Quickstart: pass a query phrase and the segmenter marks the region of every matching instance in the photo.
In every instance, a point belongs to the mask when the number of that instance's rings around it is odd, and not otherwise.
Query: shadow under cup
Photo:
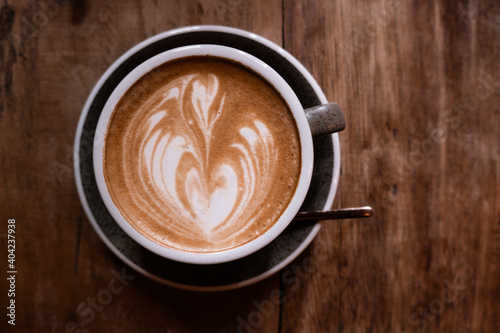
[[[107,208],[120,227],[134,240],[149,250],[163,257],[181,262],[193,264],[216,264],[230,261],[245,257],[263,248],[279,236],[287,227],[299,210],[308,192],[313,171],[314,152],[310,127],[302,106],[295,93],[283,78],[265,63],[254,56],[236,49],[218,45],[195,45],[174,49],[157,55],[149,59],[132,70],[118,85],[112,93],[104,107],[97,126],[100,133],[106,133],[113,113],[122,98],[137,81],[152,70],[166,63],[195,56],[209,56],[225,59],[241,64],[257,74],[276,90],[288,106],[293,116],[298,134],[301,159],[299,176],[295,190],[289,202],[279,214],[275,223],[259,235],[237,246],[222,251],[204,252],[184,251],[161,245],[129,223],[113,200],[106,182],[104,171],[104,155],[106,135],[96,135],[94,142],[94,168],[98,189]],[[212,122],[204,112],[198,111],[206,124]],[[206,101],[210,88],[204,88],[200,90],[205,94],[201,99]],[[168,180],[163,182],[166,186],[168,194]],[[267,154],[271,157],[275,153],[271,152]],[[176,89],[182,92],[184,88]],[[254,198],[259,195],[254,193]],[[254,210],[258,209],[257,205]]]

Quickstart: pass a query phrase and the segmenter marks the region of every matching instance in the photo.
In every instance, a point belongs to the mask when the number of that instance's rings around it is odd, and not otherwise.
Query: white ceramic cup
[[[343,116],[336,103],[330,111],[324,109],[325,105],[309,109],[311,117],[307,117],[299,100],[292,89],[278,73],[261,60],[240,50],[224,46],[203,44],[188,46],[170,50],[152,57],[131,71],[118,85],[110,96],[100,116],[94,141],[93,161],[97,185],[105,205],[116,222],[131,238],[147,249],[165,258],[186,263],[197,264],[216,264],[239,259],[259,250],[274,240],[291,222],[299,210],[307,194],[311,180],[314,160],[311,127],[318,134],[343,130],[342,121],[334,126],[322,126],[330,118],[323,115],[334,114],[333,118]],[[211,253],[189,252],[162,246],[150,240],[137,231],[122,215],[110,196],[104,177],[103,162],[104,144],[107,130],[111,116],[117,104],[130,87],[141,78],[155,68],[169,61],[194,56],[204,56],[206,55],[229,59],[240,63],[257,73],[276,89],[287,103],[295,119],[298,129],[301,147],[301,165],[300,176],[295,193],[282,215],[275,224],[264,233],[252,241],[231,249]],[[314,129],[319,126],[320,131]]]

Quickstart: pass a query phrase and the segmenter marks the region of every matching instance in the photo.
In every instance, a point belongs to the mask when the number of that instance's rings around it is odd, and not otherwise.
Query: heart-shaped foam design
[[[155,106],[151,105],[156,111],[147,118],[149,132],[144,143],[142,152],[146,174],[142,174],[142,178],[155,189],[157,195],[169,204],[169,208],[175,210],[208,235],[230,219],[238,216],[239,209],[250,199],[259,183],[264,183],[266,176],[261,174],[262,169],[271,167],[273,139],[265,125],[256,119],[238,129],[242,140],[233,143],[223,151],[231,152],[226,156],[220,156],[220,151],[210,151],[218,144],[211,134],[224,106],[224,94],[218,91],[219,84],[216,76],[210,75],[203,78],[191,76],[172,82],[163,94],[164,98]],[[186,124],[185,128],[173,127],[169,124],[169,116],[174,112],[181,116]],[[189,94],[191,98],[185,98],[184,94]]]

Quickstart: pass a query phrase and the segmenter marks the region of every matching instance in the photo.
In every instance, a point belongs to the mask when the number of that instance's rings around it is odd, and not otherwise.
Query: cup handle
[[[337,103],[329,103],[305,109],[304,111],[309,124],[311,130],[312,136],[316,136],[338,132],[344,130],[346,125],[345,119],[342,111],[340,107]]]

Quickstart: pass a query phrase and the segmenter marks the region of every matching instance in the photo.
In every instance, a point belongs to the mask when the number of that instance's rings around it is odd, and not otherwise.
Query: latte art
[[[108,130],[104,155],[105,178],[113,201],[127,221],[143,235],[161,245],[186,251],[213,252],[232,248],[250,241],[266,231],[278,220],[294,194],[300,172],[300,145],[295,122],[285,102],[264,80],[238,64],[211,57],[192,57],[168,63],[145,76],[130,89],[117,105]]]
[[[147,201],[159,199],[168,204],[170,216],[188,221],[191,229],[196,227],[198,233],[208,237],[213,233],[223,233],[232,223],[227,223],[229,219],[236,220],[241,217],[249,201],[257,191],[261,194],[265,189],[269,175],[274,173],[273,167],[276,163],[272,137],[265,124],[257,120],[250,120],[239,128],[239,134],[229,146],[228,155],[216,157],[217,152],[211,152],[210,148],[216,143],[211,134],[224,108],[224,94],[219,92],[218,81],[214,75],[190,75],[176,80],[155,92],[159,98],[150,105],[146,104],[138,108],[138,114],[148,114],[144,121],[138,123],[137,129],[144,134],[144,140],[139,143],[138,157],[142,160],[130,171],[138,174],[144,186],[149,188]],[[170,121],[169,112],[180,116],[180,124]],[[248,223],[254,222],[252,218]]]

